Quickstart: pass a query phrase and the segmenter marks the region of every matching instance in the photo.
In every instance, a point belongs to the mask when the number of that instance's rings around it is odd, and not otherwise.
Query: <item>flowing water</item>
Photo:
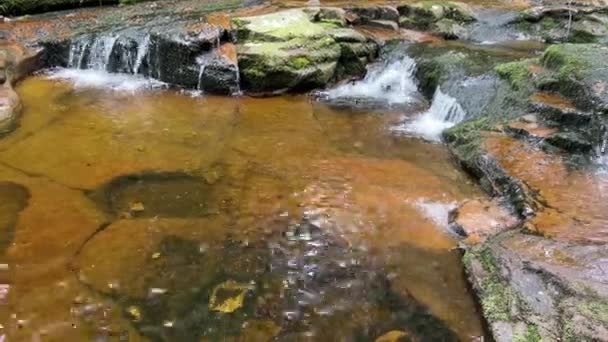
[[[408,115],[416,117],[418,111],[350,109],[295,96],[269,98],[190,96],[175,91],[155,88],[153,81],[100,74],[86,76],[81,69],[77,78],[68,71],[26,79],[17,87],[25,106],[20,128],[0,141],[0,229],[12,232],[2,246],[0,280],[1,317],[10,341],[143,340],[189,341],[216,340],[264,341],[274,338],[284,341],[371,341],[391,331],[401,331],[417,341],[467,341],[484,334],[480,317],[464,278],[456,241],[446,230],[447,212],[464,199],[481,196],[476,187],[454,165],[445,147],[391,132]]]

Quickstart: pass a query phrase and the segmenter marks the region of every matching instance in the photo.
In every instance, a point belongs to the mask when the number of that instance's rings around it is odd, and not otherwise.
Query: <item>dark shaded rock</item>
[[[588,153],[592,151],[594,146],[600,142],[598,141],[591,141],[580,133],[574,132],[558,132],[548,137],[544,140],[546,144],[559,148],[568,152],[575,153]]]
[[[607,250],[601,245],[578,245],[515,232],[506,232],[491,239],[485,244],[469,249],[464,258],[465,266],[470,279],[480,298],[485,317],[489,320],[491,330],[496,341],[541,340],[557,341],[562,340],[591,341],[603,339],[608,331],[608,301],[608,291],[606,275],[596,271],[605,267],[608,259]]]

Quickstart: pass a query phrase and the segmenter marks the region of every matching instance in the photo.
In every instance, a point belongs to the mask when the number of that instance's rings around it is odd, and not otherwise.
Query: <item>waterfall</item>
[[[413,120],[397,127],[393,128],[393,131],[405,133],[421,137],[427,140],[434,141],[440,141],[442,132],[446,129],[451,127],[465,119],[466,114],[456,99],[442,92],[439,86],[435,92],[430,108],[422,113]]]
[[[139,44],[138,45],[137,50],[137,54],[135,62],[133,69],[132,69],[134,74],[141,74],[141,69],[140,71],[143,61],[149,56],[150,36],[149,34],[144,37],[143,41]]]
[[[90,49],[88,64],[88,69],[109,71],[109,61],[116,42],[119,36],[103,36],[100,38],[95,39]]]
[[[202,79],[206,66],[206,64],[201,64],[200,67],[200,71],[199,71],[197,89],[198,91],[202,91],[203,86],[202,85]]]
[[[382,63],[377,63],[370,66],[364,79],[351,83],[345,84],[320,95],[329,100],[347,100],[352,99],[356,102],[366,101],[369,102],[378,102],[390,105],[400,105],[414,102],[417,98],[417,88],[414,73],[416,68],[416,64],[414,60],[407,56]]]
[[[85,36],[71,42],[68,60],[68,67],[78,69],[90,69],[99,71],[116,72],[135,74],[144,74],[143,66],[145,61],[149,64],[149,56],[150,36],[149,34],[136,38],[116,34],[118,35]]]

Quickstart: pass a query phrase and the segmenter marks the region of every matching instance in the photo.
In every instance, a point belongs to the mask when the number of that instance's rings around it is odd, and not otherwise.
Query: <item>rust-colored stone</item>
[[[506,230],[511,229],[519,224],[519,219],[496,201],[491,201],[480,199],[467,201],[450,213],[450,228],[458,234],[467,238],[465,242],[473,244],[481,242],[487,238]]]

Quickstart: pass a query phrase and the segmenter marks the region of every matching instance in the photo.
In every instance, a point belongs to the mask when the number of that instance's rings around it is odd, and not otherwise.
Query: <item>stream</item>
[[[143,339],[192,341],[249,338],[240,340],[372,340],[381,336],[407,336],[417,341],[465,340],[484,335],[481,318],[464,277],[456,240],[446,229],[448,212],[463,200],[481,196],[480,191],[454,164],[446,148],[437,142],[441,129],[426,127],[424,122],[446,128],[462,112],[439,92],[431,106],[418,95],[411,74],[411,61],[405,60],[370,73],[370,77],[349,86],[348,92],[373,97],[367,89],[391,90],[382,97],[351,102],[340,98],[341,88],[330,90],[325,101],[312,101],[308,96],[284,96],[268,98],[199,96],[166,88],[162,83],[134,76],[110,75],[100,71],[62,69],[25,79],[17,88],[25,107],[20,128],[0,141],[1,196],[23,204],[0,208],[1,220],[19,218],[12,228],[12,248],[4,257],[10,270],[9,294],[19,310],[10,317],[14,336],[42,338],[48,334],[71,340]],[[398,66],[404,77],[395,80],[383,73]],[[438,117],[437,110],[448,116]]]

